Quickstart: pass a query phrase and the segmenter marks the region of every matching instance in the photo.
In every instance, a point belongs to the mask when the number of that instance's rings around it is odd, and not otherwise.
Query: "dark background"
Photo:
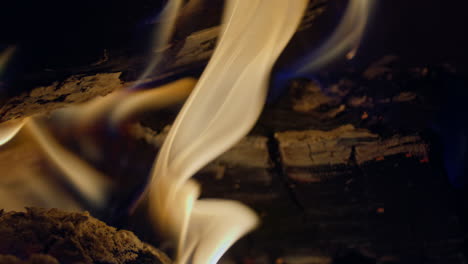
[[[126,1],[120,0],[112,1],[108,0],[94,1],[87,0],[81,1],[16,1],[6,0],[0,6],[0,44],[18,44],[25,48],[35,48],[37,53],[44,54],[55,51],[56,55],[72,56],[81,50],[92,50],[93,48],[114,47],[126,45],[137,37],[140,30],[145,27],[145,23],[156,17],[158,12],[165,1],[157,0],[138,0]],[[424,60],[429,58],[433,60],[449,60],[463,64],[467,57],[466,47],[468,43],[466,35],[468,22],[467,9],[468,5],[465,1],[420,0],[374,0],[377,2],[370,28],[365,41],[365,53],[371,55],[390,52],[396,52],[413,59]],[[207,0],[206,5],[212,4]]]
[[[361,56],[375,57],[389,53],[394,53],[410,60],[425,63],[443,63],[448,62],[456,64],[461,67],[466,67],[466,62],[468,55],[466,48],[468,44],[467,32],[468,20],[467,12],[468,2],[464,1],[418,0],[407,1],[403,0],[378,0],[368,33],[365,38]]]
[[[23,74],[39,71],[81,67],[91,64],[101,58],[104,50],[117,50],[130,56],[147,53],[151,41],[155,18],[166,1],[156,0],[143,0],[59,1],[55,0],[43,1],[17,1],[7,0],[0,3],[0,49],[14,44],[18,50],[3,79],[3,93],[15,93],[21,86],[14,83],[21,83]],[[451,63],[460,69],[466,67],[468,41],[466,31],[468,20],[466,13],[468,5],[466,1],[421,0],[375,0],[376,4],[369,28],[363,42],[355,63],[364,65],[385,55],[394,54],[415,64],[430,64]],[[214,12],[179,26],[189,28],[202,23],[205,18],[220,15],[222,1],[214,0],[205,0],[204,3]],[[337,21],[338,15],[328,12],[329,21]],[[332,0],[336,2],[345,2],[345,0]]]

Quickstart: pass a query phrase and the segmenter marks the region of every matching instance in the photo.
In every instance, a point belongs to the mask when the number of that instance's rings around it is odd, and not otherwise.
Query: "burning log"
[[[318,247],[323,240],[330,247],[336,246],[336,240],[343,244],[380,242],[391,235],[384,234],[375,239],[372,235],[379,226],[379,219],[392,214],[392,209],[406,207],[392,204],[394,196],[381,196],[371,190],[385,191],[371,176],[375,174],[387,181],[389,174],[404,175],[400,182],[403,187],[422,172],[428,175],[428,145],[419,134],[421,126],[410,133],[400,131],[380,121],[388,117],[379,111],[383,108],[392,108],[397,104],[411,104],[420,99],[417,94],[406,91],[393,92],[389,98],[380,98],[368,90],[360,89],[387,71],[364,72],[365,85],[349,85],[348,89],[315,86],[305,92],[306,96],[292,100],[292,109],[280,109],[284,114],[280,119],[270,118],[282,126],[273,126],[264,119],[260,123],[259,135],[250,135],[203,170],[198,178],[208,182],[204,197],[234,198],[253,206],[266,223],[262,231],[252,236],[271,251],[284,245],[273,244],[279,239],[284,243],[294,242],[293,237],[301,235],[308,247]],[[232,16],[223,37],[210,65],[176,121],[163,146],[152,173],[148,203],[154,223],[177,246],[177,262],[216,262],[221,255],[237,238],[257,225],[257,218],[254,212],[236,202],[223,203],[218,200],[208,199],[199,200],[200,186],[190,178],[198,170],[239,141],[248,131],[260,113],[266,93],[268,76],[281,49],[293,32],[291,14],[298,15],[305,7],[303,1],[298,1],[294,11],[285,12],[288,1],[258,1],[260,9],[252,9],[246,0],[240,7],[229,10],[225,13]],[[57,131],[77,120],[63,134],[96,160],[122,165],[129,162],[115,162],[94,146],[100,140],[115,145],[113,132],[126,125],[121,123],[129,114],[140,113],[140,102],[151,102],[152,97],[145,93],[133,100],[126,97],[132,90],[95,101],[84,111],[76,110],[64,111],[56,123]],[[351,11],[338,27],[338,37],[333,37],[305,64],[294,65],[288,78],[331,62],[330,54],[342,53],[351,45],[353,49],[348,55],[353,57],[368,16],[354,15]],[[174,75],[175,69],[209,57],[217,32],[215,28],[201,33],[182,45],[182,56],[173,60],[170,69]],[[54,95],[55,88],[45,88],[53,97],[42,96],[41,89],[32,95],[42,98],[37,102],[55,103],[53,96],[58,96],[60,101],[72,102],[75,96],[61,92]],[[106,209],[107,188],[110,184],[88,184],[89,188],[76,188],[86,191],[92,190],[99,195],[99,207]],[[6,113],[14,118],[35,112],[29,110],[24,113],[16,107],[6,108]],[[356,29],[346,45],[337,45],[355,23]],[[351,1],[356,9],[366,11],[368,7],[364,1]],[[52,147],[55,151],[54,159],[57,164],[65,164],[58,148]],[[104,133],[95,139],[86,134],[97,127]],[[127,189],[128,175],[125,180],[113,179],[118,187]],[[204,49],[195,49],[204,38],[209,38]],[[323,262],[331,261],[329,255],[312,259]],[[153,143],[154,131],[143,137]],[[228,183],[228,187],[212,188],[220,183]],[[400,163],[405,164],[405,170],[396,169]],[[78,173],[79,178],[85,178],[89,173]],[[77,85],[72,89],[78,93],[82,92]],[[402,223],[402,229],[407,230],[408,223]],[[107,132],[113,136],[103,140]],[[133,196],[124,196],[125,203]],[[267,116],[279,109],[265,112]],[[231,227],[238,230],[229,235]],[[256,34],[236,34],[251,31]],[[264,24],[272,27],[265,30]],[[411,173],[402,173],[408,168]]]
[[[331,259],[330,250],[341,245],[364,245],[370,243],[375,251],[383,252],[384,256],[393,255],[415,254],[412,250],[426,235],[407,234],[408,224],[398,218],[400,213],[406,217],[413,217],[421,212],[427,219],[420,219],[415,229],[421,234],[439,233],[448,238],[435,245],[434,238],[428,242],[433,255],[445,258],[453,257],[452,253],[443,253],[449,249],[455,253],[460,244],[458,225],[449,222],[453,212],[441,213],[439,219],[429,223],[428,219],[433,218],[427,207],[437,205],[436,213],[448,202],[443,198],[445,185],[437,183],[437,188],[423,180],[436,178],[437,171],[433,171],[434,161],[426,159],[432,142],[423,139],[420,119],[427,118],[421,110],[435,106],[419,103],[427,100],[421,92],[429,82],[431,74],[422,76],[417,74],[410,84],[395,90],[384,88],[376,95],[372,93],[374,88],[380,90],[380,77],[365,75],[372,80],[361,80],[358,74],[350,75],[342,74],[336,84],[321,88],[293,84],[290,94],[279,103],[267,109],[256,130],[196,176],[203,184],[203,197],[220,197],[239,200],[253,207],[262,217],[264,224],[252,238],[256,248],[267,248],[280,249],[295,236],[301,237],[305,233],[310,234],[300,246],[305,250],[318,248],[312,257],[327,260]],[[136,138],[143,138],[158,149],[161,145],[166,133],[157,133],[162,128],[155,122],[166,117],[161,114],[156,118],[144,118],[143,123],[156,129],[140,128]],[[406,82],[412,71],[399,68],[403,73],[397,74],[388,70],[383,74],[393,74],[392,83]],[[394,253],[391,246],[405,236],[411,236],[414,242]],[[29,150],[20,149],[3,154],[12,158],[30,154]],[[406,205],[420,194],[426,201],[419,199],[416,205]],[[451,230],[441,230],[437,223],[447,223]],[[331,116],[329,110],[339,109],[342,104],[344,109]],[[400,119],[398,113],[404,110],[407,118]],[[400,129],[402,122],[412,126],[405,126],[406,131]],[[416,186],[416,189],[407,190],[405,186]],[[431,191],[429,196],[424,190],[427,186]],[[282,256],[289,260],[289,253],[285,252]],[[11,173],[6,173],[11,177],[19,179]],[[310,101],[312,97],[320,100]],[[7,167],[10,159],[5,161]]]
[[[50,89],[48,91],[60,89],[63,83],[78,81],[83,78],[85,82],[95,79],[102,79],[106,74],[116,78],[122,82],[132,82],[137,80],[141,71],[148,65],[148,54],[142,55],[142,50],[137,50],[128,43],[128,46],[120,47],[105,47],[98,52],[94,51],[86,54],[87,50],[77,52],[74,50],[69,53],[70,60],[77,59],[74,57],[86,57],[87,64],[80,63],[70,67],[70,61],[66,61],[65,65],[60,64],[53,67],[36,68],[23,74],[18,81],[11,83],[0,80],[0,87],[8,92],[6,105],[14,104],[21,100],[26,100],[32,90]],[[149,55],[162,56],[163,69],[147,75],[147,81],[159,81],[176,77],[188,73],[198,75],[205,66],[213,53],[219,33],[219,17],[222,12],[224,1],[211,1],[190,1],[188,5],[182,8],[175,32],[174,38],[170,40],[166,47]],[[310,29],[327,8],[329,0],[311,0],[298,30],[303,32]],[[58,103],[63,101],[65,95],[53,92],[45,101],[39,101],[42,105],[54,100]],[[120,85],[115,85],[114,80],[110,80],[109,86],[111,90],[117,89]],[[4,117],[5,107],[0,113],[1,121],[12,119]],[[84,90],[88,90],[93,84],[86,85],[77,83]],[[26,91],[26,96],[18,96],[16,91]],[[155,27],[155,22],[151,21],[144,27]],[[87,95],[77,95],[85,100],[92,99]],[[136,25],[129,24],[122,26],[122,30]],[[88,36],[83,36],[82,39],[93,38]],[[15,54],[13,51],[10,57],[15,58]],[[47,60],[38,64],[47,64]],[[127,9],[120,10],[127,14]],[[115,22],[122,23],[120,18]],[[67,59],[61,57],[60,61]],[[77,47],[78,51],[83,47]],[[30,100],[34,101],[34,95]],[[145,39],[151,36],[144,36]],[[55,107],[62,107],[57,104]],[[0,97],[5,95],[0,93]],[[13,106],[5,106],[9,108]]]
[[[76,75],[68,78],[62,82],[55,82],[51,85],[38,87],[33,89],[29,92],[9,99],[4,103],[0,109],[0,122],[4,122],[12,119],[28,117],[32,115],[47,114],[56,109],[72,104],[85,102],[98,96],[103,96],[108,94],[123,87],[123,84],[119,77],[122,74],[118,72],[116,73],[105,73],[87,76],[82,76]]]
[[[125,230],[118,230],[94,218],[87,213],[66,212],[55,209],[48,210],[36,208],[27,208],[26,212],[0,212],[0,264],[29,264],[38,263],[47,264],[70,263],[82,263],[91,264],[95,263],[124,264],[167,264],[171,263],[170,259],[161,251],[139,240],[132,232]]]

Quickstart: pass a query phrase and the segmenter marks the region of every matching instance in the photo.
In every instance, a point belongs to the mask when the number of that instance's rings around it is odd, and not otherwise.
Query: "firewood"
[[[140,52],[130,52],[130,54],[120,50],[103,49],[102,53],[91,64],[71,67],[69,65],[52,69],[40,69],[21,77],[28,84],[18,83],[0,83],[3,90],[10,91],[26,90],[26,92],[20,95],[10,96],[3,101],[0,110],[0,123],[15,118],[25,117],[35,114],[46,113],[73,103],[83,102],[95,97],[104,95],[123,86],[129,86],[140,77],[139,72],[145,68],[151,58],[147,53],[143,57]],[[207,17],[206,12],[212,15],[221,13],[223,1],[217,1],[213,3],[205,3],[193,12],[189,10],[182,11],[185,17],[181,18],[184,28],[178,28],[173,40],[164,51],[155,55],[162,56],[162,67],[158,68],[154,73],[146,77],[145,82],[155,82],[176,77],[180,75],[199,74],[213,53],[219,33],[219,26],[213,17]],[[326,9],[328,0],[316,0],[310,2],[298,31],[307,31]],[[88,57],[90,54],[82,54]]]
[[[143,264],[170,264],[170,260],[163,252],[139,240],[132,232],[125,230],[118,230],[94,218],[88,213],[68,212],[52,209],[27,208],[26,212],[0,212],[0,264],[26,264],[41,263],[46,264],[69,263],[85,263],[90,264],[94,263]]]
[[[11,98],[4,103],[0,109],[0,122],[4,122],[12,119],[25,117],[37,114],[46,114],[54,110],[71,104],[85,102],[97,96],[103,96],[113,91],[121,88],[123,84],[119,78],[122,73],[119,72],[115,73],[105,73],[86,76],[74,75],[62,82],[55,82],[51,85],[38,87],[26,93]]]

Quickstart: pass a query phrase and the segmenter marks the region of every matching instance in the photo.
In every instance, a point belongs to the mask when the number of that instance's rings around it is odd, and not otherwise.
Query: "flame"
[[[25,121],[24,119],[18,119],[14,120],[11,120],[0,124],[0,146],[4,145],[5,144],[15,137],[24,125]]]
[[[6,67],[13,56],[16,50],[17,49],[13,46],[9,46],[11,47],[8,47],[3,51],[0,53],[0,76],[1,78],[3,73],[6,68]]]
[[[40,117],[29,117],[24,119],[10,121],[5,124],[12,123],[12,128],[5,129],[4,123],[0,130],[2,135],[9,135],[2,139],[3,143],[7,143],[22,132],[24,136],[23,139],[32,139],[33,143],[37,145],[51,164],[61,171],[64,178],[71,186],[81,192],[88,203],[100,208],[103,208],[109,188],[111,184],[108,179],[70,152],[61,146],[43,127]],[[54,190],[48,186],[46,179],[42,181],[35,177],[29,177],[27,184],[33,186],[34,192],[40,196],[42,200],[49,204],[54,204],[58,207],[63,206],[68,207],[65,209],[78,209],[79,207],[73,200],[53,202],[59,197],[63,198],[63,193],[59,190]],[[17,202],[14,196],[10,194],[7,198],[1,200],[1,207],[11,208],[10,203],[14,202],[13,209],[20,209],[35,204],[35,201],[30,201],[20,198]]]
[[[205,71],[198,82],[193,79],[184,79],[157,89],[139,91],[131,90],[139,85],[141,80],[130,87],[82,105],[61,110],[52,114],[52,118],[62,126],[68,126],[83,137],[77,141],[85,146],[89,140],[80,134],[99,122],[117,128],[139,113],[183,101],[190,94],[169,133],[155,162],[148,191],[150,212],[158,229],[177,245],[176,263],[216,263],[228,248],[243,235],[252,230],[260,223],[254,211],[239,202],[214,199],[199,200],[201,186],[191,178],[201,168],[231,147],[247,134],[257,120],[264,105],[269,77],[274,63],[296,30],[309,0],[228,0],[225,6],[222,28],[219,42]],[[59,144],[45,128],[40,116],[12,121],[0,125],[0,146],[11,140],[23,129],[27,129],[52,163],[63,172],[65,178],[92,204],[103,209],[113,185],[106,177]],[[350,0],[345,14],[337,29],[329,40],[297,67],[292,70],[299,74],[315,70],[348,51],[348,59],[354,56],[367,23],[371,0]],[[158,52],[166,46],[174,30],[175,22],[183,0],[170,0],[163,11],[155,47]],[[142,80],[156,68],[162,58],[156,55],[142,76]],[[0,65],[9,55],[1,55]]]
[[[153,45],[153,52],[155,53],[149,64],[147,66],[145,70],[138,79],[139,79],[132,88],[138,87],[142,82],[146,78],[153,73],[161,61],[162,57],[161,52],[168,46],[170,38],[174,32],[178,13],[183,3],[183,0],[169,0],[159,16],[159,26],[155,28],[155,39]]]
[[[65,179],[77,189],[88,201],[88,203],[92,204],[98,208],[104,208],[107,196],[109,195],[110,188],[112,184],[109,179],[78,157],[66,149],[55,140],[53,136],[48,133],[46,129],[42,128],[40,123],[41,122],[34,118],[29,120],[31,122],[26,122],[26,126],[34,137],[36,142],[37,142],[45,153],[47,158],[64,173]]]
[[[191,95],[179,114],[162,147],[152,174],[153,179],[150,188],[150,210],[160,230],[166,233],[178,246],[177,263],[216,263],[220,257],[232,243],[258,225],[258,218],[252,210],[237,202],[216,200],[197,200],[201,189],[190,177],[206,164],[231,147],[247,134],[256,121],[263,107],[270,73],[274,63],[297,28],[307,4],[308,0],[231,0],[226,3],[220,40],[208,65]]]
[[[338,26],[329,39],[317,49],[312,52],[309,56],[305,56],[291,71],[300,76],[313,72],[319,69],[345,54],[347,59],[352,59],[356,54],[361,42],[363,34],[364,34],[374,2],[373,0],[349,0],[349,2],[342,19]]]
[[[87,144],[85,129],[108,118],[111,125],[117,126],[124,123],[142,111],[153,110],[169,106],[184,101],[190,93],[196,82],[194,78],[185,78],[150,90],[134,91],[128,91],[124,90],[115,92],[105,97],[95,99],[87,103],[59,110],[51,114],[51,120],[56,122],[63,127],[69,126],[81,134],[77,136],[78,143]],[[29,135],[29,139],[36,143],[44,153],[47,160],[54,166],[61,171],[65,181],[79,193],[93,209],[104,210],[113,185],[109,178],[98,171],[59,143],[48,131],[42,117],[34,116],[22,119],[13,120],[0,124],[0,146],[4,145],[17,136],[19,132],[24,130]],[[46,198],[47,188],[38,188],[44,184],[36,183],[36,191]],[[25,201],[25,204],[18,204],[17,209],[26,206],[30,206],[33,201]],[[1,200],[9,202],[15,200],[13,196],[9,199]],[[74,204],[64,209],[77,208]]]
[[[113,110],[110,116],[110,119],[113,125],[116,126],[124,121],[129,119],[130,117],[146,111],[152,110],[152,111],[163,108],[185,101],[185,100],[191,92],[196,83],[196,79],[192,78],[184,78],[174,82],[161,86],[156,89],[152,89],[138,92],[133,94],[132,96],[128,96],[117,105]]]

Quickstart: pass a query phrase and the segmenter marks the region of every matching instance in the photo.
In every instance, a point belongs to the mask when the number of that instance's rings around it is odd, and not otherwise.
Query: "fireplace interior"
[[[468,101],[466,35],[463,31],[467,24],[465,3],[445,3],[435,0],[382,0],[374,3],[368,25],[354,59],[339,58],[316,72],[290,80],[279,90],[271,80],[267,103],[253,129],[233,147],[201,169],[194,177],[201,185],[201,198],[221,198],[239,201],[251,207],[259,217],[261,225],[233,245],[218,263],[264,264],[381,264],[400,263],[461,264],[467,262],[468,207],[467,180],[468,121],[464,105]],[[219,35],[224,0],[184,0],[171,41],[159,51],[152,50],[155,28],[161,23],[161,10],[167,1],[156,0],[114,1],[86,1],[77,2],[50,1],[21,3],[7,0],[0,10],[0,123],[7,124],[31,116],[43,115],[40,122],[57,142],[104,175],[113,186],[104,210],[92,206],[86,198],[61,178],[61,170],[49,162],[40,143],[31,143],[29,134],[20,132],[16,138],[0,147],[0,209],[19,211],[25,206],[88,211],[95,217],[109,225],[133,231],[139,238],[173,257],[174,250],[154,228],[147,210],[148,200],[144,192],[153,163],[184,100],[180,100],[167,107],[135,115],[116,132],[105,127],[106,119],[98,116],[92,126],[77,130],[52,120],[56,111],[103,97],[138,83],[138,90],[151,89],[184,78],[199,79],[215,48]],[[272,77],[321,43],[337,26],[348,2],[344,0],[311,0],[296,33],[273,68]],[[152,72],[141,81],[140,76],[155,53],[161,59]],[[105,158],[94,158],[94,151],[77,143],[84,136]],[[0,237],[0,245],[8,243],[7,238]],[[14,254],[5,251],[0,247],[0,255]]]

